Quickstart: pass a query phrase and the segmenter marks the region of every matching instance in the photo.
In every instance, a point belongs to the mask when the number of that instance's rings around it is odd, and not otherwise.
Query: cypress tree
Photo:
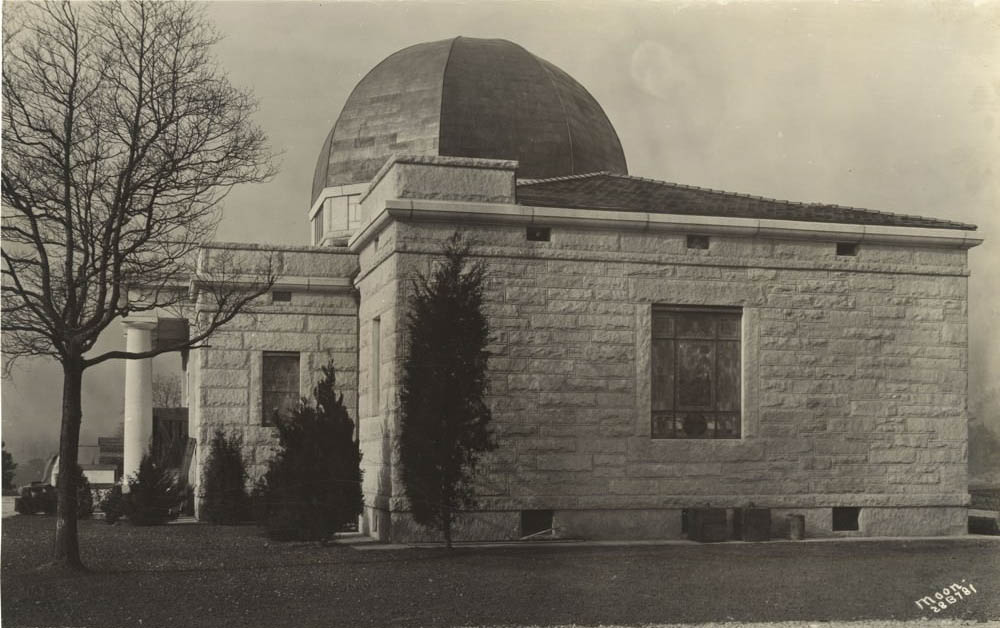
[[[402,481],[414,520],[419,524],[441,532],[448,547],[452,547],[452,529],[457,512],[475,506],[473,476],[479,454],[496,448],[490,429],[491,413],[484,399],[487,385],[488,325],[483,309],[485,266],[482,262],[469,263],[469,248],[456,232],[446,244],[443,263],[437,264],[430,277],[419,275],[414,281],[407,321],[407,351],[401,383],[399,449]]]

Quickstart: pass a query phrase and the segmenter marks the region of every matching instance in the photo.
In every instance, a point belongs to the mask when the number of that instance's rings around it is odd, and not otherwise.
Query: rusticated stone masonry
[[[523,509],[554,509],[567,527],[590,532],[596,524],[585,513],[610,521],[624,510],[636,512],[631,521],[695,506],[735,507],[753,503],[784,513],[805,509],[812,524],[829,531],[829,507],[866,506],[866,533],[956,532],[966,500],[967,267],[965,250],[862,244],[856,256],[837,256],[835,243],[712,236],[708,250],[687,249],[685,236],[553,227],[550,242],[527,242],[523,226],[465,226],[474,254],[489,263],[487,306],[491,328],[490,400],[500,447],[481,466],[479,517],[487,519],[473,534],[501,537],[516,536],[516,514]],[[650,318],[653,304],[733,306],[743,309],[743,384],[742,437],[734,440],[653,440],[650,429]],[[365,449],[366,494],[383,509],[406,511],[401,487],[391,471],[394,398],[403,342],[401,315],[410,275],[427,272],[454,227],[445,224],[397,221],[382,232],[378,251],[364,249],[361,258],[361,349],[364,356],[372,317],[381,317],[382,411],[366,413],[367,367],[361,360],[362,436]],[[625,535],[663,535],[664,521],[653,516],[649,525]],[[913,525],[902,525],[881,509],[907,507]],[[398,534],[419,534],[401,523]]]
[[[198,441],[198,460],[205,461],[212,435],[217,427],[242,436],[244,457],[251,482],[262,476],[277,446],[277,432],[274,427],[262,425],[261,366],[264,352],[290,352],[299,354],[299,386],[301,395],[307,397],[321,376],[320,367],[331,361],[335,364],[338,385],[353,419],[356,415],[357,392],[357,303],[349,280],[357,267],[357,258],[342,248],[292,247],[254,247],[250,245],[234,245],[225,249],[228,261],[233,264],[233,254],[243,257],[242,263],[253,266],[270,254],[280,274],[275,290],[290,293],[290,301],[275,301],[271,294],[265,295],[213,336],[206,347],[194,351],[189,363],[189,375],[192,379],[192,434]]]

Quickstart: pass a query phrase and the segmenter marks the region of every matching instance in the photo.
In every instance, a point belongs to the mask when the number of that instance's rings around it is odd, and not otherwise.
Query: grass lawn
[[[47,560],[52,538],[53,518],[20,516],[2,520],[2,609],[4,626],[352,626],[416,626],[620,624],[764,620],[768,621],[878,619],[1000,619],[1000,543],[993,539],[972,537],[961,540],[575,547],[529,546],[525,547],[359,551],[348,546],[269,542],[253,527],[216,527],[197,524],[142,528],[91,521],[81,521],[82,556],[92,571],[81,576],[36,569]],[[937,614],[918,609],[914,601],[963,579],[979,592]]]

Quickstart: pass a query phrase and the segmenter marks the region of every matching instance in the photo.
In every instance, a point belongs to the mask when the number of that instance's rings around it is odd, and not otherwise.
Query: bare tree
[[[153,378],[152,385],[152,402],[154,407],[163,408],[175,408],[183,406],[183,391],[181,378],[176,375],[161,375]]]
[[[100,333],[117,319],[140,312],[186,307],[199,245],[210,239],[217,224],[219,204],[234,185],[264,181],[273,175],[273,158],[263,133],[251,120],[257,104],[250,94],[231,85],[210,54],[218,36],[197,4],[174,2],[71,3],[66,1],[21,5],[5,19],[3,73],[3,345],[8,367],[17,356],[50,356],[62,363],[64,382],[54,563],[72,569],[83,569],[79,554],[74,477],[81,420],[81,389],[84,370],[108,360],[148,358],[163,352],[196,347],[272,286],[276,271],[269,266],[241,267],[235,257],[198,270],[199,306],[188,340],[142,353],[111,351],[96,355],[90,353]]]

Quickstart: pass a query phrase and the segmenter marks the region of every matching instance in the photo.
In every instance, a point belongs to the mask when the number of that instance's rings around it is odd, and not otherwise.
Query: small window
[[[553,526],[553,510],[523,510],[521,513],[521,536],[523,537],[532,535],[551,530]]]
[[[291,302],[292,298],[292,293],[289,291],[281,291],[277,290],[271,292],[271,299],[272,303],[283,302]]]
[[[859,530],[859,521],[860,507],[834,507],[832,510],[832,521],[833,531],[855,531]]]
[[[707,250],[709,247],[709,236],[699,235],[688,235],[686,241],[686,245],[688,249],[696,249]]]
[[[314,245],[319,245],[321,242],[324,235],[324,208],[321,206],[313,217],[313,235]]]
[[[741,310],[730,308],[660,306],[653,309],[652,318],[651,365],[651,437],[659,439],[690,438],[699,439],[741,438]]]
[[[299,353],[265,352],[263,356],[262,367],[262,425],[275,425],[279,419],[286,418],[292,414],[300,399],[299,376]]]
[[[380,319],[375,317],[372,321],[371,354],[370,364],[371,374],[370,380],[371,388],[371,414],[376,415],[379,413],[380,395]]]
[[[848,243],[838,242],[836,245],[836,256],[856,256],[858,251],[858,245],[855,243]]]
[[[527,241],[541,241],[546,242],[550,241],[551,235],[551,229],[548,227],[541,227],[529,226],[527,229]]]

